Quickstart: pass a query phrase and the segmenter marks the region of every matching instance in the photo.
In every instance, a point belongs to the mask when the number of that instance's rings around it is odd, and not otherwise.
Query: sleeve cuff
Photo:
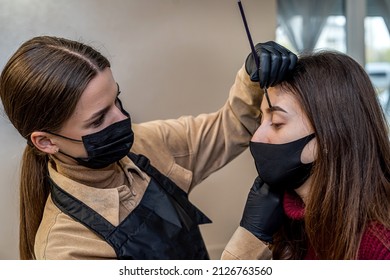
[[[238,227],[229,241],[224,250],[221,256],[221,260],[266,260],[272,258],[272,254],[267,245],[267,244],[261,241],[246,229],[242,227]]]

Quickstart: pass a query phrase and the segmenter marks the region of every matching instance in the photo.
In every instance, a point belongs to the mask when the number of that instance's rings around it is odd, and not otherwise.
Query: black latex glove
[[[282,203],[282,195],[273,191],[273,190],[258,177],[254,181],[252,188],[250,190],[244,210],[240,225],[252,233],[259,239],[265,242],[272,243],[273,239],[272,238],[273,234],[281,227],[284,217],[284,213]]]
[[[277,85],[285,79],[286,74],[294,68],[297,61],[297,56],[286,48],[272,41],[269,41],[265,43],[260,43],[255,46],[256,52],[259,58],[259,63],[260,69],[257,68],[255,60],[252,53],[248,55],[245,63],[245,67],[248,74],[253,82],[260,82],[261,88],[273,86]]]

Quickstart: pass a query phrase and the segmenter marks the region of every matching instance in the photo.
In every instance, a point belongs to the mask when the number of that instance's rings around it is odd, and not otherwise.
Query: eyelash
[[[283,124],[284,123],[276,123],[272,122],[272,119],[270,125],[270,126],[274,127],[276,129],[280,128]],[[260,122],[260,126],[263,122],[263,117],[261,117]]]
[[[271,123],[271,126],[275,128],[275,129],[279,129],[282,125],[281,123]]]
[[[96,128],[97,127],[98,127],[102,124],[103,124],[105,118],[105,114],[101,115],[98,119],[91,123],[92,126]],[[119,91],[118,89],[117,96],[116,95],[117,99],[121,93],[120,89]]]
[[[96,120],[92,123],[93,128],[94,127],[98,127],[103,123],[105,116],[104,114],[102,115]]]

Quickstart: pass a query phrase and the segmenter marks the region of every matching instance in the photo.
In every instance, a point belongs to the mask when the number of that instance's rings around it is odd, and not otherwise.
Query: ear
[[[31,135],[30,137],[31,141],[35,147],[39,149],[39,150],[48,154],[54,154],[58,152],[59,151],[59,147],[52,141],[52,135],[48,133],[39,131],[34,131]]]

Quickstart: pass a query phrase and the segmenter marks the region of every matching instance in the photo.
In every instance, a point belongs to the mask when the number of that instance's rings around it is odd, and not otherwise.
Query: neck
[[[299,188],[295,189],[295,191],[300,197],[306,206],[306,203],[307,205],[308,196],[311,185],[311,181],[312,177],[310,176]]]
[[[57,172],[68,178],[85,185],[98,188],[110,188],[125,184],[128,185],[127,179],[125,174],[119,164],[115,163],[109,166],[99,170],[95,169],[91,169],[78,164],[77,162],[66,156],[58,153],[51,157],[55,165]]]
[[[55,158],[54,159],[58,160],[63,163],[65,163],[71,165],[78,165],[77,161],[70,156],[60,151],[51,157]]]

